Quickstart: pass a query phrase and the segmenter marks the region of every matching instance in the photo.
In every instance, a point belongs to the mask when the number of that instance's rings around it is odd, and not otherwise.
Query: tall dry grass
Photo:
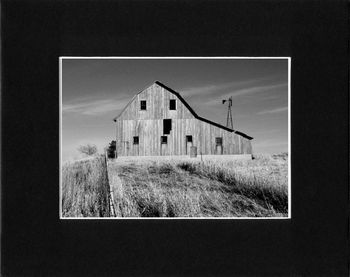
[[[280,217],[287,216],[288,210],[288,182],[287,177],[288,165],[285,156],[259,156],[254,160],[226,160],[211,162],[192,162],[188,159],[184,161],[148,161],[115,163],[109,165],[110,182],[113,188],[114,204],[117,216],[124,217],[250,217]]]
[[[105,162],[104,157],[100,156],[93,159],[82,161],[64,164],[62,168],[62,217],[109,217],[109,195],[108,197],[109,188]]]

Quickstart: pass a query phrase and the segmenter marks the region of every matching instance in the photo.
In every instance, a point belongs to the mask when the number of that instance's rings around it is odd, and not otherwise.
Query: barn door
[[[222,141],[222,137],[218,137],[216,138],[216,142],[215,153],[218,155],[222,155],[223,153]]]
[[[190,153],[190,149],[192,145],[193,147],[193,140],[191,135],[187,135],[189,136],[186,136],[186,155],[189,155]]]
[[[138,156],[139,154],[139,138],[138,136],[134,136],[133,139],[133,155]]]
[[[168,154],[167,151],[168,137],[166,136],[161,136],[161,140],[160,155],[163,156]]]

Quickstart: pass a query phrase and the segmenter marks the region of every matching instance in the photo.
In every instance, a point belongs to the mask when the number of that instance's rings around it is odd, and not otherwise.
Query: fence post
[[[106,150],[105,152],[105,159],[106,167],[108,164],[108,154]]]
[[[114,208],[114,204],[113,193],[111,189],[110,181],[108,175],[108,151],[105,151],[105,156],[104,154],[106,169],[106,175],[108,186],[109,195],[108,199],[109,203],[109,216],[112,217],[116,217],[116,213]]]

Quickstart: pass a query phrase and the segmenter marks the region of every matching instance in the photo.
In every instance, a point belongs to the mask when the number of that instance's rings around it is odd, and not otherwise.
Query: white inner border
[[[279,220],[291,219],[291,57],[174,57],[176,56],[168,57],[129,57],[125,56],[121,57],[103,57],[95,56],[91,57],[69,56],[60,56],[59,59],[59,129],[59,171],[59,218],[62,220],[68,219],[83,220],[87,219],[100,220],[173,220],[181,220],[185,219],[187,220],[196,219],[207,220],[218,219],[222,220],[245,219],[281,219]],[[62,179],[62,60],[64,59],[141,59],[139,60],[146,59],[287,59],[288,61],[288,217],[158,217],[128,217],[124,218],[120,217],[62,217],[62,187],[61,183]]]

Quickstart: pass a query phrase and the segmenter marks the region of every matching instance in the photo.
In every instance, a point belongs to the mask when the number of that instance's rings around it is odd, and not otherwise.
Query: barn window
[[[171,119],[164,119],[163,122],[163,134],[170,134],[171,129],[172,121]]]
[[[140,109],[142,110],[146,110],[147,106],[146,104],[146,100],[141,100],[140,103]]]
[[[171,99],[170,102],[170,110],[176,110],[176,100],[175,99]]]
[[[138,145],[139,143],[139,137],[138,136],[134,136],[133,139],[133,143],[134,145]]]
[[[218,145],[222,145],[222,137],[216,137],[216,144]]]
[[[167,144],[167,136],[161,136],[161,144]]]
[[[192,142],[192,137],[193,136],[189,135],[187,136],[186,137],[186,141],[188,142]]]

